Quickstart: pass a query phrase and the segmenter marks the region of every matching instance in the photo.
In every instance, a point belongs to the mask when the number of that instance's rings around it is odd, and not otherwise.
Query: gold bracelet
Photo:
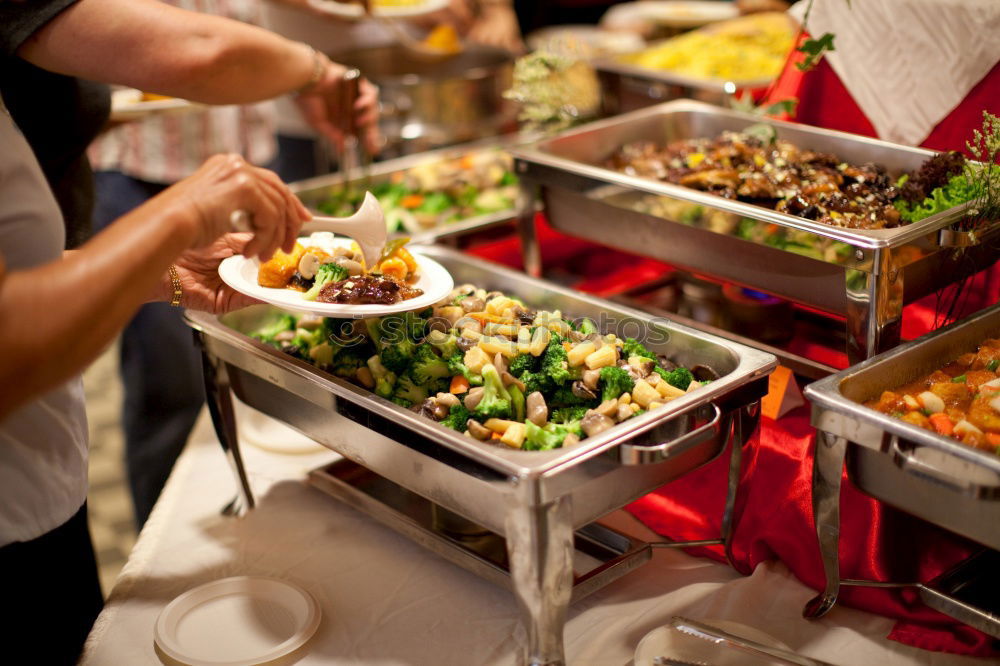
[[[172,296],[169,304],[173,307],[180,307],[183,293],[181,282],[176,268],[172,263],[168,268],[168,273],[170,278],[172,290]]]
[[[309,81],[298,89],[295,93],[297,95],[309,94],[321,81],[326,71],[329,60],[325,55],[310,45],[303,43],[303,45],[308,47],[312,51],[313,65],[313,70]]]

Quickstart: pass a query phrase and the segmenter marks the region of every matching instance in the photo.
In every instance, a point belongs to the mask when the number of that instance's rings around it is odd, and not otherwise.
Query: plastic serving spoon
[[[358,243],[364,257],[366,270],[371,270],[377,263],[387,242],[387,231],[381,206],[375,196],[370,192],[366,192],[363,202],[357,211],[352,216],[340,218],[316,216],[301,226],[304,233],[327,232],[349,237]]]

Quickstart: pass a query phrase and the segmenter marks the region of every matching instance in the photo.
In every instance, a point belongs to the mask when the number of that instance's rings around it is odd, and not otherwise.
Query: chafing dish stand
[[[449,559],[496,581],[502,575],[497,561],[507,560],[510,583],[528,633],[526,662],[534,666],[564,664],[563,633],[568,603],[632,569],[649,557],[648,548],[594,524],[597,519],[730,450],[729,479],[721,539],[680,545],[730,544],[742,447],[758,423],[760,401],[777,360],[771,355],[608,303],[437,246],[423,249],[444,265],[456,280],[502,290],[536,306],[594,318],[612,316],[618,324],[645,324],[648,334],[666,333],[654,347],[686,364],[703,363],[716,370],[721,378],[652,412],[631,419],[570,448],[538,452],[517,451],[473,440],[261,343],[242,333],[261,323],[253,318],[268,309],[244,309],[221,318],[191,311],[186,314],[203,350],[208,401],[218,437],[234,469],[242,502],[232,513],[254,507],[254,497],[240,455],[232,395],[343,455],[352,464],[314,474],[313,481]],[[443,541],[443,531],[426,527],[453,525],[452,514],[505,538],[504,552],[490,559],[468,547],[469,539],[490,538],[485,532]],[[578,549],[598,562],[589,572],[573,573]],[[377,496],[397,498],[386,503]],[[383,493],[370,492],[381,484]]]
[[[1000,549],[1000,458],[866,407],[861,402],[936,369],[967,351],[972,351],[983,339],[1000,334],[1000,306],[996,306],[806,387],[805,394],[812,404],[812,424],[817,430],[813,475],[813,510],[826,579],[824,592],[808,602],[802,614],[808,618],[819,618],[836,604],[841,584],[889,588],[914,587],[928,606],[1000,639],[1000,613],[996,596],[969,593],[1000,585],[995,565]],[[902,510],[991,548],[959,565],[930,582],[882,582],[839,578],[840,492],[845,459],[849,478],[863,491]]]

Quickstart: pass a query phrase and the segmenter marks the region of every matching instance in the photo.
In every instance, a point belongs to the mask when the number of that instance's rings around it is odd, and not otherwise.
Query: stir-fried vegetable
[[[526,450],[547,450],[568,446],[701,387],[688,369],[675,365],[637,340],[601,334],[593,320],[569,320],[559,312],[534,312],[516,299],[463,284],[434,308],[398,316],[369,319],[362,322],[282,315],[255,333],[258,339],[368,388],[383,398],[416,411],[472,438]]]

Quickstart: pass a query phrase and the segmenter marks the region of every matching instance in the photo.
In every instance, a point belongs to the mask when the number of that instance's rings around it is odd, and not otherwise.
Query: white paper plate
[[[296,585],[277,579],[262,577],[239,576],[210,582],[188,591],[171,601],[160,614],[154,628],[154,639],[158,648],[171,659],[190,666],[248,666],[273,661],[298,649],[313,635],[320,622],[320,607],[312,596]]]
[[[452,277],[443,266],[423,254],[419,248],[407,248],[417,261],[419,273],[418,280],[413,286],[425,292],[420,296],[389,305],[366,304],[361,305],[322,303],[304,300],[300,291],[262,287],[257,284],[259,260],[238,255],[225,259],[220,265],[218,271],[223,281],[237,291],[284,309],[299,312],[309,312],[328,317],[353,318],[366,318],[423,309],[440,301],[450,293],[454,286]],[[336,239],[335,244],[348,246],[352,242],[348,239]],[[302,239],[303,244],[308,244],[308,239]]]
[[[744,666],[752,659],[754,664],[765,664],[769,663],[765,657],[750,657],[747,653],[730,648],[715,645],[707,641],[681,633],[667,625],[653,630],[641,639],[636,649],[634,657],[634,666],[652,666],[654,657],[660,656],[692,661],[700,661],[717,666]],[[788,646],[762,631],[734,621],[722,620],[699,619],[700,622],[769,646],[790,650]]]
[[[449,4],[449,0],[427,0],[396,6],[387,6],[381,5],[375,0],[372,4],[372,12],[380,16],[388,18],[406,18],[417,17],[445,9]],[[338,2],[334,0],[306,0],[310,6],[324,13],[347,19],[361,19],[364,15],[363,7],[358,4]]]
[[[110,120],[118,122],[125,122],[156,114],[168,114],[192,111],[203,106],[184,99],[176,98],[149,100],[143,100],[141,91],[131,88],[117,89],[112,92]]]

